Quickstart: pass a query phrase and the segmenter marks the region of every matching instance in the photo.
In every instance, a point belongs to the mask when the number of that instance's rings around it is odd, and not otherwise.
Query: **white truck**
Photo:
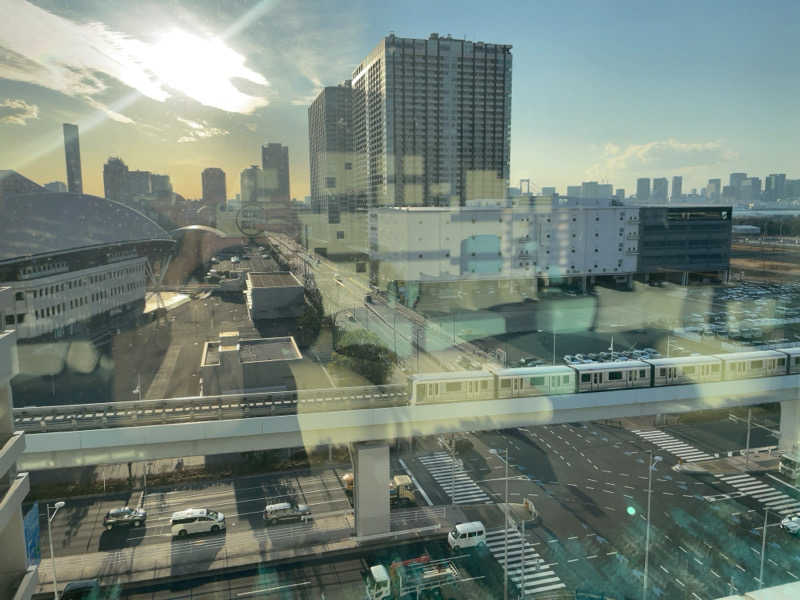
[[[418,598],[422,593],[438,590],[441,586],[454,583],[460,578],[459,570],[453,561],[449,559],[432,560],[430,555],[426,554],[419,557],[404,561],[392,563],[389,567],[382,565],[371,566],[366,578],[366,596],[368,600]]]

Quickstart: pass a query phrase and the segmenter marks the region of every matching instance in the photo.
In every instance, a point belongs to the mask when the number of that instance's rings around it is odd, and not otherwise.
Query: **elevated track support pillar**
[[[780,432],[779,449],[785,451],[797,451],[800,447],[800,396],[794,400],[781,401]]]
[[[390,477],[389,454],[389,445],[385,442],[361,442],[352,444],[350,449],[354,470],[354,485],[353,502],[354,506],[356,537],[384,534],[390,531],[389,483]]]

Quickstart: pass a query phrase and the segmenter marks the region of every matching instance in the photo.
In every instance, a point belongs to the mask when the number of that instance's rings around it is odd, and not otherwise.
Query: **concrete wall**
[[[387,533],[390,529],[388,483],[390,479],[389,458],[389,448],[387,443],[355,443],[351,449],[351,454],[354,466],[355,483],[354,500],[356,536],[360,537]]]
[[[607,392],[574,394],[551,397],[521,398],[476,402],[450,403],[444,411],[441,405],[401,406],[390,408],[303,413],[294,415],[161,425],[33,434],[26,435],[27,446],[20,462],[20,469],[32,470],[151,460],[160,458],[205,455],[268,449],[337,444],[446,433],[631,417],[727,408],[783,401],[798,402],[799,375],[742,381]]]

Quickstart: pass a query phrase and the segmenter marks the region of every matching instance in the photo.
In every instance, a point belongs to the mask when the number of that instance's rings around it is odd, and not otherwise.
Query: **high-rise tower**
[[[63,123],[63,129],[66,163],[67,187],[69,193],[82,194],[82,176],[78,126],[73,124]]]

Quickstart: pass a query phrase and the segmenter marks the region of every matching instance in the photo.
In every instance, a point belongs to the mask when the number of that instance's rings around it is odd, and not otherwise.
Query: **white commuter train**
[[[589,363],[569,365],[514,368],[458,372],[417,374],[408,377],[408,392],[411,405],[498,399],[534,396],[545,396],[609,390],[694,384],[788,375],[800,373],[800,346],[786,348],[714,355]]]

